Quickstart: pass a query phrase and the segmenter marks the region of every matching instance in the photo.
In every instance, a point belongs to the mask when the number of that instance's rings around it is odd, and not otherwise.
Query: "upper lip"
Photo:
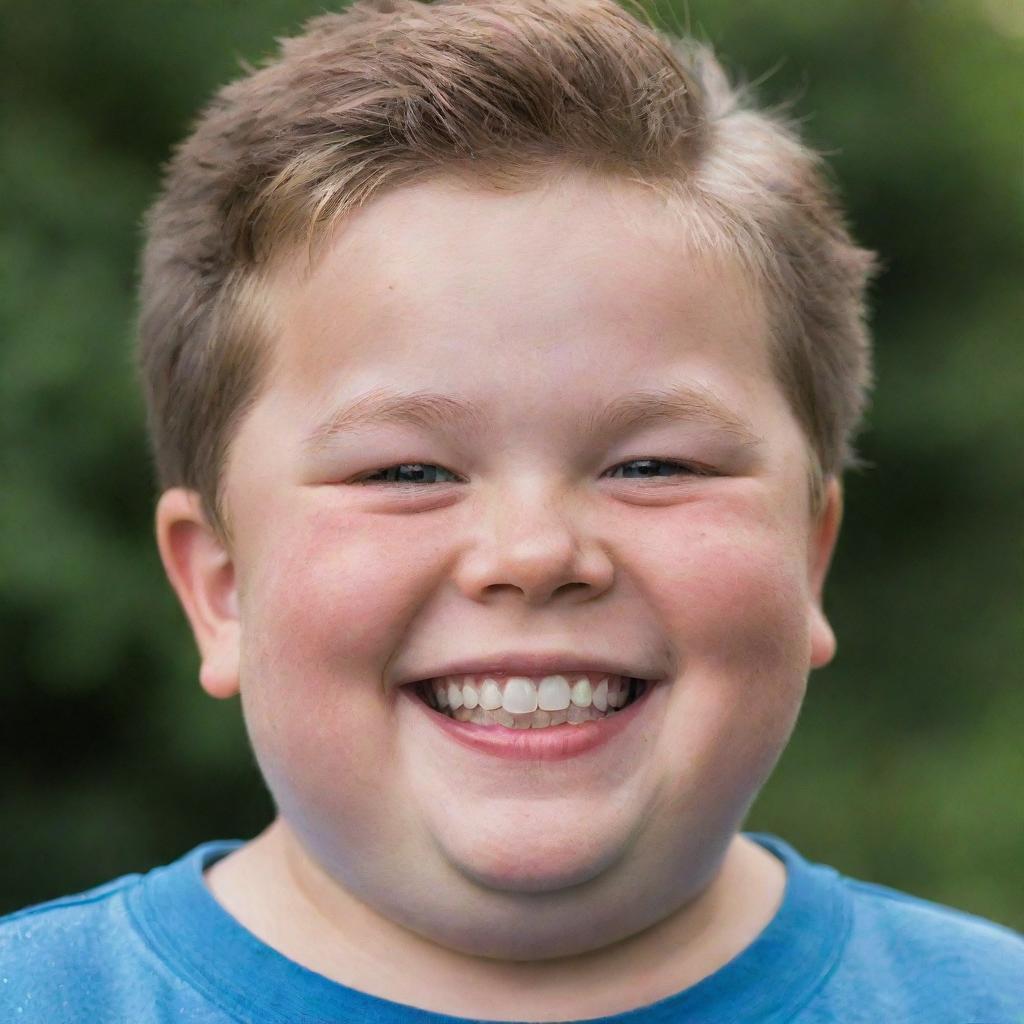
[[[506,674],[521,673],[528,676],[540,676],[557,673],[572,672],[597,672],[649,681],[658,678],[657,674],[623,662],[617,659],[570,652],[554,653],[502,652],[494,654],[445,662],[412,678],[404,679],[399,685],[443,677],[487,673]]]

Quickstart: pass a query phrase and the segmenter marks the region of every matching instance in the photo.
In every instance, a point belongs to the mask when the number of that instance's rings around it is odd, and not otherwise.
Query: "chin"
[[[553,893],[584,885],[600,877],[622,858],[631,845],[634,831],[632,827],[573,810],[561,802],[553,802],[549,812],[538,814],[535,809],[525,809],[519,814],[499,802],[490,822],[464,818],[458,825],[439,823],[435,831],[436,841],[446,859],[464,877],[483,889],[512,893]]]
[[[467,955],[509,961],[558,959],[587,953],[626,938],[658,922],[671,909],[663,898],[652,898],[643,885],[618,877],[614,866],[608,871],[589,869],[578,884],[566,884],[567,873],[554,884],[551,870],[545,874],[538,865],[538,878],[528,878],[513,871],[503,876],[468,879],[476,893],[459,901],[460,912],[454,917],[447,912],[451,905],[433,907],[410,926],[430,940]]]

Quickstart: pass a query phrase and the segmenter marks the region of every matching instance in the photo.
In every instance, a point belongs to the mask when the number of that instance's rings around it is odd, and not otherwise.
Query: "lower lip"
[[[453,719],[431,708],[416,692],[416,686],[402,687],[402,694],[414,702],[431,721],[450,738],[464,747],[493,756],[514,760],[557,761],[580,755],[609,743],[642,715],[652,692],[660,684],[647,680],[644,693],[632,703],[610,716],[576,725],[565,724],[537,729],[516,729],[498,725],[484,726]]]

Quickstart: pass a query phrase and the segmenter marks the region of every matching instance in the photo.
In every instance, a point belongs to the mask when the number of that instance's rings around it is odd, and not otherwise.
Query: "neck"
[[[779,909],[785,887],[785,867],[772,855],[742,835],[734,836],[712,880],[697,896],[648,929],[585,954],[540,961],[505,961],[471,956],[438,945],[374,912],[331,879],[308,857],[287,825],[279,819],[257,838],[214,865],[206,874],[207,885],[220,904],[254,935],[286,957],[341,984],[392,1001],[455,1016],[509,1020],[511,1006],[517,1019],[541,1022],[605,1016],[648,1005],[691,986],[718,970],[753,942]]]

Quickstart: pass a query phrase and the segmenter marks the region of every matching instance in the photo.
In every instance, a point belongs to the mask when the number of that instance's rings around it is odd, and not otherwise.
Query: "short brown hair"
[[[556,167],[580,167],[648,185],[685,207],[698,237],[723,241],[759,274],[773,319],[775,372],[809,440],[816,486],[848,465],[870,382],[870,348],[863,295],[875,265],[873,254],[853,244],[819,154],[802,144],[794,125],[779,114],[753,110],[746,91],[731,85],[707,45],[659,32],[640,10],[628,10],[611,0],[360,0],[344,11],[313,17],[300,35],[283,41],[279,56],[220,90],[167,165],[162,194],[148,212],[140,294],[139,363],[147,400],[150,434],[160,488],[182,485],[198,490],[211,523],[227,537],[220,479],[233,432],[266,381],[269,345],[260,311],[261,284],[285,252],[323,241],[338,218],[387,189],[449,173],[508,188],[525,187]]]

